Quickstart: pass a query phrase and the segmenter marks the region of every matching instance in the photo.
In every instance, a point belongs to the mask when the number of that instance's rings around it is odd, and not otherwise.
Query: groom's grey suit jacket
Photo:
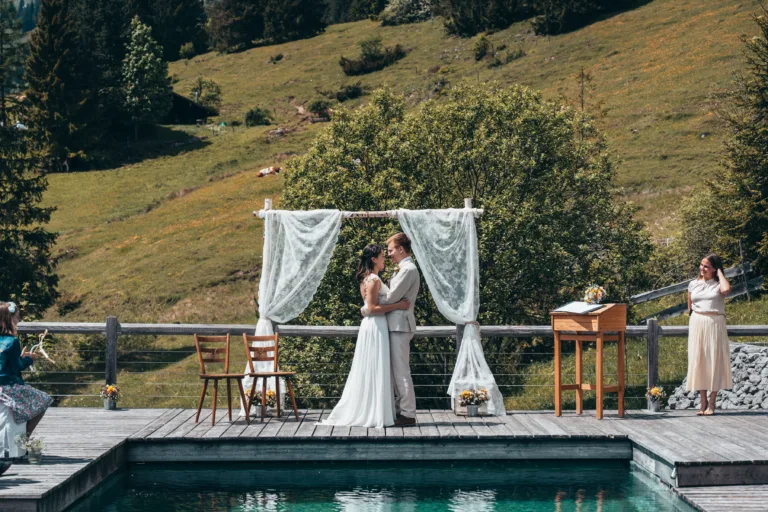
[[[380,300],[380,304],[393,304],[400,301],[404,298],[410,302],[410,306],[408,310],[395,310],[386,314],[388,326],[390,332],[401,332],[412,333],[416,331],[416,322],[414,312],[415,302],[419,292],[420,286],[420,277],[418,269],[410,256],[402,260],[399,264],[399,269],[389,281],[389,291],[384,298]]]

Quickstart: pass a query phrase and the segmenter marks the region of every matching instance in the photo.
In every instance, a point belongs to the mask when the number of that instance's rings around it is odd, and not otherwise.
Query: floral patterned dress
[[[18,423],[24,423],[44,412],[54,400],[49,395],[30,386],[25,384],[20,373],[34,363],[31,357],[21,357],[21,347],[18,337],[14,336],[2,335],[0,339],[0,401],[11,409],[14,421]]]

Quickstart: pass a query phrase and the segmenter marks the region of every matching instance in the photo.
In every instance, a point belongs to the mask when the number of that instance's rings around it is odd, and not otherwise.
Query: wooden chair
[[[280,396],[280,377],[285,378],[286,383],[296,420],[299,421],[298,412],[293,389],[290,377],[294,376],[295,372],[278,371],[278,334],[263,336],[251,336],[243,334],[244,341],[250,372],[248,376],[253,378],[246,410],[248,416],[255,396],[257,379],[262,378],[262,388],[261,421],[265,418],[266,408],[267,378],[275,377],[276,411],[279,418],[281,405]],[[272,361],[272,371],[255,372],[254,361]],[[252,346],[252,342],[272,342],[271,344],[262,346]]]
[[[230,337],[228,333],[226,336],[200,336],[195,333],[194,337],[200,368],[200,378],[204,380],[195,422],[198,422],[208,386],[209,381],[213,381],[212,418],[212,424],[215,425],[215,420],[219,380],[225,380],[227,388],[229,421],[232,421],[232,402],[230,380],[236,380],[241,398],[245,404],[245,392],[242,384],[245,374],[229,374]],[[208,373],[206,365],[211,363],[224,363],[224,373]],[[250,424],[248,415],[245,420]],[[206,345],[213,345],[212,348]]]

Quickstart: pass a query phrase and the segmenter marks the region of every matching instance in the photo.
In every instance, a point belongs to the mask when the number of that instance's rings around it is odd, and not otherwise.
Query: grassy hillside
[[[371,35],[379,35],[387,47],[399,43],[412,50],[405,59],[382,71],[361,78],[364,85],[374,88],[385,84],[405,94],[413,106],[427,98],[439,78],[456,84],[464,80],[484,82],[494,80],[507,84],[518,83],[540,90],[548,98],[566,97],[575,102],[579,89],[578,76],[582,68],[593,77],[594,93],[588,100],[588,110],[601,102],[608,113],[602,124],[614,152],[622,161],[617,179],[634,201],[647,208],[640,215],[653,225],[654,232],[663,237],[674,224],[665,212],[683,192],[707,175],[716,172],[723,130],[708,107],[708,96],[729,84],[731,73],[741,67],[740,35],[756,32],[748,16],[758,8],[758,1],[655,0],[644,6],[609,18],[572,33],[553,37],[535,37],[526,21],[489,36],[494,45],[506,44],[510,50],[522,45],[527,55],[500,67],[489,69],[486,62],[475,62],[471,52],[475,39],[446,38],[439,20],[404,27],[381,27],[369,21],[330,26],[325,34],[312,39],[256,49],[229,56],[204,55],[171,65],[171,73],[180,78],[176,88],[183,93],[198,74],[216,79],[223,86],[228,115],[242,112],[255,103],[273,109],[281,119],[292,119],[297,111],[288,102],[305,104],[318,97],[315,89],[332,90],[358,79],[344,76],[338,63],[339,55],[357,56],[358,42]],[[270,64],[269,57],[281,53],[285,58],[276,64]]]
[[[601,125],[620,164],[617,179],[629,197],[644,208],[639,214],[658,237],[669,236],[676,226],[672,208],[683,194],[716,170],[724,130],[709,110],[707,97],[729,84],[731,73],[741,67],[739,35],[755,32],[748,16],[758,8],[757,1],[656,0],[640,8],[616,15],[572,33],[554,37],[535,37],[525,22],[489,36],[495,46],[523,47],[527,55],[495,69],[472,58],[474,39],[446,38],[439,21],[400,27],[380,27],[369,20],[329,27],[326,33],[315,38],[223,56],[212,53],[170,64],[176,91],[187,95],[190,81],[201,75],[221,83],[225,102],[221,120],[239,119],[253,105],[268,107],[288,133],[280,137],[269,133],[277,127],[239,128],[217,134],[198,127],[165,127],[151,141],[128,150],[155,155],[110,170],[52,175],[45,203],[57,207],[51,227],[61,233],[57,248],[62,299],[46,318],[94,322],[116,313],[122,321],[175,322],[253,322],[261,253],[262,223],[251,216],[267,196],[279,200],[282,177],[255,178],[257,170],[304,151],[323,124],[311,124],[298,108],[320,97],[316,90],[335,90],[358,79],[344,76],[338,63],[339,56],[357,57],[360,40],[379,34],[387,46],[400,43],[411,52],[394,66],[359,79],[370,89],[386,85],[404,94],[413,108],[434,94],[437,82],[488,81],[523,84],[542,91],[546,98],[565,97],[576,103],[581,68],[592,76],[593,91],[588,87],[587,110],[606,109]],[[157,347],[188,347],[188,340],[158,340]],[[194,362],[186,359],[170,363],[186,372],[194,371]],[[135,394],[155,395],[139,385],[147,378],[136,378]],[[269,58],[282,53],[284,58],[274,65]],[[367,99],[348,101],[350,109]],[[151,378],[163,382],[162,373]]]

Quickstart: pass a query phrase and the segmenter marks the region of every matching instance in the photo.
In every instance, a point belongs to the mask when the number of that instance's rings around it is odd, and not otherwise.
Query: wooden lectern
[[[581,415],[583,408],[583,390],[596,390],[596,419],[603,419],[603,398],[605,392],[618,392],[618,417],[624,417],[625,339],[627,308],[626,304],[605,304],[602,308],[588,313],[551,312],[552,328],[554,332],[555,382],[555,415],[559,417],[562,413],[562,390],[576,390],[576,412]],[[604,386],[603,371],[604,342],[618,341],[618,386]],[[576,384],[562,385],[561,372],[561,345],[562,341],[576,341]],[[596,384],[584,384],[582,377],[583,342],[596,342]]]

